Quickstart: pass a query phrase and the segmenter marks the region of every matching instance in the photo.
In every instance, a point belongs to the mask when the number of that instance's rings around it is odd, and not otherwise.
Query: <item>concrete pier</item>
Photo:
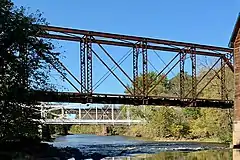
[[[234,149],[233,152],[233,159],[231,160],[240,160],[240,150],[238,150]]]

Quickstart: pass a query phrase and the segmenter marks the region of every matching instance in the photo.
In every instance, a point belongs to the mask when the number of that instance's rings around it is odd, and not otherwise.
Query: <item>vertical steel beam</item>
[[[195,101],[197,97],[196,98],[197,90],[196,80],[197,82],[196,74],[196,51],[195,53],[196,49],[197,48],[192,48],[191,50],[192,52],[190,56],[191,56],[192,66],[192,94],[193,104],[195,107]]]
[[[134,46],[133,49],[133,83],[134,81],[133,88],[133,92],[134,96],[138,95],[137,89],[138,87],[138,62],[139,48],[136,46]]]
[[[225,62],[222,56],[221,61],[221,78],[220,79],[221,83],[220,81],[221,85],[221,99],[224,100],[226,99],[226,91],[225,87],[226,89],[225,84]]]
[[[86,50],[87,54],[87,87],[88,93],[92,93],[92,46],[91,37],[87,37],[86,39],[87,41],[86,46],[87,44],[87,52]]]
[[[86,68],[85,59],[86,61],[85,53],[86,49],[85,46],[86,48],[85,42],[80,42],[80,76],[81,82],[79,83],[83,84],[81,86],[81,91],[82,93],[86,92],[86,70],[85,66]]]
[[[114,108],[113,103],[111,107],[112,115],[112,123],[114,126]]]
[[[62,106],[61,111],[61,117],[63,120],[64,116],[64,108]]]
[[[129,121],[128,125],[130,125],[130,117],[129,106],[126,107],[127,120]]]
[[[79,115],[78,119],[81,119],[81,108],[79,108]]]
[[[184,83],[185,85],[184,81],[185,77],[184,79],[184,65],[185,57],[185,53],[181,51],[180,54],[180,97],[181,99],[184,98]]]
[[[147,42],[145,41],[143,42],[142,43],[142,54],[143,70],[143,95],[146,96],[147,96],[148,90],[148,65],[147,61],[148,63],[147,54]]]
[[[98,119],[98,111],[97,104],[95,109],[96,109],[95,113],[96,111],[95,115],[96,123]]]

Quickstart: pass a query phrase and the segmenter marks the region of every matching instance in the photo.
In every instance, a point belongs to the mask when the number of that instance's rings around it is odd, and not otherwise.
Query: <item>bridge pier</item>
[[[106,135],[104,136],[111,135],[115,135],[115,133],[113,133],[113,126],[111,125],[103,125],[102,131],[101,135]]]
[[[102,135],[108,135],[108,126],[104,125],[103,126]]]
[[[62,135],[68,135],[68,126],[66,125],[62,125],[59,131],[59,134]]]
[[[234,47],[234,71],[235,87],[235,91],[234,108],[234,113],[233,132],[233,147],[236,148],[240,148],[240,16],[239,16],[235,27],[233,33],[231,40],[231,47]]]
[[[240,158],[240,150],[233,150],[233,159],[231,160],[239,160]]]
[[[39,128],[40,134],[40,138],[43,140],[50,140],[51,138],[50,130],[49,125],[42,124],[44,125],[40,125]]]

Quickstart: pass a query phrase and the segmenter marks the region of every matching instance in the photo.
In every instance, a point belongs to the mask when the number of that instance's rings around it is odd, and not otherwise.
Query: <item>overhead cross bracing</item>
[[[39,37],[61,40],[79,42],[80,46],[80,75],[80,79],[77,78],[58,60],[65,70],[81,87],[76,87],[65,75],[65,79],[75,88],[76,92],[61,93],[53,92],[45,92],[37,91],[33,92],[33,98],[40,101],[57,102],[95,103],[110,104],[122,104],[145,105],[156,105],[179,106],[184,107],[188,106],[205,107],[212,107],[231,108],[233,104],[227,93],[225,71],[228,67],[233,73],[233,50],[229,48],[173,41],[141,37],[116,34],[91,31],[49,26],[41,26],[48,32],[45,34],[39,35]],[[96,93],[93,86],[93,77],[94,73],[92,69],[93,60],[93,55],[106,68],[112,76],[114,76],[127,92],[127,94],[118,94]],[[153,96],[152,92],[156,87],[176,66],[179,66],[180,80],[180,89],[176,97],[166,96]],[[169,63],[168,63],[159,70],[157,75],[151,82],[148,77],[150,61],[149,63],[149,50],[173,52],[176,54]],[[104,46],[108,45],[118,47],[127,47],[132,49],[132,63],[130,67],[132,68],[132,75],[129,75],[113,57]],[[197,80],[197,60],[196,56],[216,57],[217,60],[201,78]],[[202,91],[212,82],[214,78],[218,78],[220,82],[219,88],[221,96],[220,98],[202,98],[201,95]],[[97,51],[93,47],[93,45],[98,46],[105,55],[110,58],[110,59],[132,85],[133,83],[133,89],[129,89],[129,88],[106,62],[99,56]],[[187,91],[184,87],[185,71],[186,66],[185,62],[188,55],[191,62],[191,79],[191,90]],[[139,88],[136,79],[140,74],[140,70],[142,75],[142,88]],[[203,78],[212,73],[207,83],[200,87],[200,84]],[[213,69],[218,65],[220,65],[219,69],[215,70]],[[139,58],[140,54],[142,57],[141,62]],[[138,69],[141,65],[142,69]]]

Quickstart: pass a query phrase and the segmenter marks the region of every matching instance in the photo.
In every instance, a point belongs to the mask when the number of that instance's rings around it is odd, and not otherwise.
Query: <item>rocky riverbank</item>
[[[105,157],[107,157],[106,156],[96,153],[91,154],[87,155],[83,155],[81,151],[78,149],[69,147],[61,148],[54,147],[51,145],[47,143],[41,143],[40,141],[32,139],[23,139],[19,140],[1,142],[0,145],[0,155],[1,159],[7,160],[18,159],[30,160],[34,159],[39,160],[48,160],[52,159],[57,160],[65,160],[73,158],[78,159],[86,159],[90,158],[94,160],[99,160]]]

